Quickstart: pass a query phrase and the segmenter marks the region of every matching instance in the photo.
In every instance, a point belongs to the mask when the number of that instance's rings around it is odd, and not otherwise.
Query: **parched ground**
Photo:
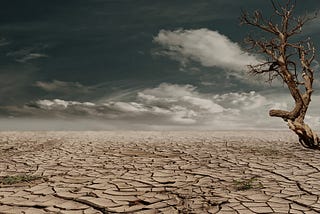
[[[296,137],[289,132],[269,131],[239,131],[235,132],[0,132],[0,213],[167,213],[299,213],[320,213],[320,152],[303,149],[297,142]]]

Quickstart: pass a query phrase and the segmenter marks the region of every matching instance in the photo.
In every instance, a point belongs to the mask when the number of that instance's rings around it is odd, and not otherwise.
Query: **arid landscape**
[[[304,149],[298,143],[295,135],[289,132],[273,131],[243,131],[185,132],[117,132],[0,132],[0,213],[227,213],[320,213],[320,152]]]

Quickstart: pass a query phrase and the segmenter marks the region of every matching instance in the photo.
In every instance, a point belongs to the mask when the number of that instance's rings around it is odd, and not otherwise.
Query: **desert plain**
[[[283,131],[149,131],[102,131],[100,132],[0,132],[0,213],[28,213],[32,214],[43,213],[142,213],[209,213],[230,214],[271,213],[320,213],[320,152],[305,149],[300,146],[294,133]]]

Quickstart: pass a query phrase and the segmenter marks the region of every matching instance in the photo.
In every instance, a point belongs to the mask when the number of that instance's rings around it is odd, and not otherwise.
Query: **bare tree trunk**
[[[298,121],[298,120],[293,121],[289,120],[288,123],[289,128],[297,134],[299,138],[299,142],[302,143],[300,144],[306,148],[315,149],[319,149],[319,138],[315,132],[306,124],[302,121]]]
[[[315,149],[320,149],[319,137],[304,121],[307,110],[311,101],[311,97],[313,89],[314,72],[311,65],[315,57],[315,48],[309,39],[305,40],[295,41],[293,36],[302,32],[302,28],[306,23],[314,18],[306,16],[302,17],[294,17],[295,2],[288,0],[284,4],[271,0],[274,12],[270,19],[265,19],[262,15],[261,11],[255,11],[252,16],[244,11],[241,18],[243,24],[252,26],[270,35],[272,39],[256,39],[249,37],[247,41],[253,48],[266,56],[266,61],[256,65],[249,65],[249,71],[253,74],[269,74],[268,82],[271,82],[278,77],[286,84],[295,103],[294,107],[291,111],[279,110],[270,110],[269,115],[273,117],[279,117],[288,123],[289,128],[298,135],[300,144],[306,148]],[[276,16],[281,20],[278,24],[271,19]],[[304,86],[304,91],[298,86]]]
[[[282,110],[270,110],[269,115],[275,117],[280,117],[286,121],[289,127],[292,131],[298,135],[300,144],[305,148],[314,149],[320,149],[319,138],[317,134],[304,122],[305,116],[307,112],[308,107],[311,101],[311,95],[313,91],[312,88],[312,84],[311,79],[304,75],[305,82],[304,83],[306,89],[306,93],[302,95],[294,81],[294,79],[290,76],[288,71],[283,70],[282,73],[287,74],[287,78],[284,79],[291,93],[291,94],[295,101],[295,105],[294,109],[290,112]]]

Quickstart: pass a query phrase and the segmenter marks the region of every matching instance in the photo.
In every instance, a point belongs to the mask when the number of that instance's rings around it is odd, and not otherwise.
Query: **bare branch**
[[[302,27],[307,23],[317,18],[317,13],[316,13],[312,16],[310,16],[306,14],[304,16],[300,16],[296,18],[292,18],[291,21],[295,23],[295,26],[291,28],[292,29],[287,32],[288,36],[290,36],[301,33],[302,31]]]
[[[260,64],[248,66],[249,72],[254,75],[265,75],[269,77],[267,81],[271,83],[275,79],[280,77],[287,86],[291,95],[295,102],[295,106],[291,111],[279,110],[270,110],[269,115],[275,117],[280,117],[287,121],[290,129],[294,131],[299,136],[299,140],[302,145],[307,147],[320,149],[320,141],[318,136],[312,131],[308,125],[303,122],[309,105],[311,101],[311,96],[313,92],[313,88],[314,72],[311,65],[315,58],[315,49],[310,39],[293,42],[294,38],[293,35],[298,34],[302,32],[302,27],[308,22],[315,18],[306,15],[301,17],[294,17],[294,12],[296,1],[288,0],[284,3],[280,4],[278,0],[271,0],[272,7],[274,12],[268,20],[263,17],[261,11],[256,11],[251,15],[243,11],[241,17],[242,24],[250,25],[259,30],[265,32],[270,33],[270,39],[253,38],[249,37],[247,41],[251,48],[265,56],[266,60]],[[277,20],[281,20],[279,24],[272,20],[277,15]],[[300,86],[303,85],[304,89]]]
[[[240,18],[242,24],[252,25],[253,26],[258,28],[262,30],[276,35],[279,33],[277,27],[272,24],[274,23],[270,22],[267,22],[263,17],[261,11],[257,11],[259,10],[255,11],[253,15],[251,17],[246,11],[242,11],[242,14]]]

